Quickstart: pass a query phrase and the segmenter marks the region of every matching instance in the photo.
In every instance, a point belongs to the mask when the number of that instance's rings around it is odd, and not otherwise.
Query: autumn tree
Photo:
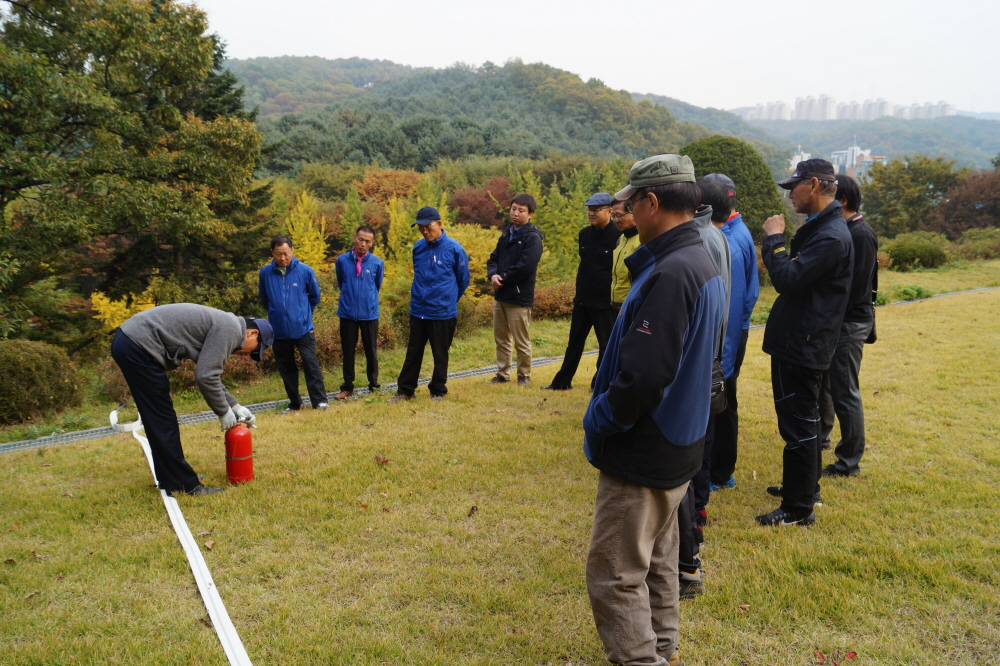
[[[955,161],[946,160],[942,157],[932,158],[920,155],[893,160],[887,164],[875,163],[862,181],[862,204],[865,215],[879,236],[894,237],[898,234],[915,231],[928,222],[932,210],[950,188],[956,186],[965,177],[967,170],[963,169],[955,170]]]
[[[1000,228],[1000,169],[991,171],[979,171],[970,173],[956,185],[950,187],[928,216],[927,221],[921,226],[923,230],[946,233],[951,239],[958,239],[967,229]]]

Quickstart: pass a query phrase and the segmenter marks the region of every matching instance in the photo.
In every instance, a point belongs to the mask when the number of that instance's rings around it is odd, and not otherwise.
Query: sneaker
[[[518,377],[517,382],[517,386],[521,387],[529,385],[530,381],[530,379],[525,377]]]
[[[782,486],[770,486],[765,490],[769,495],[780,498],[782,497]],[[818,490],[814,495],[814,506],[824,506],[821,498],[821,494]]]
[[[224,489],[220,487],[208,487],[203,484],[199,484],[199,485],[189,491],[185,491],[185,494],[190,495],[207,495],[222,492]]]
[[[555,385],[549,384],[551,385],[545,385],[541,387],[543,391],[544,390],[563,391],[569,390],[573,387],[569,386],[561,386]]]
[[[794,525],[801,526],[808,526],[812,525],[816,522],[814,510],[806,514],[792,514],[779,508],[769,513],[758,516],[755,519],[758,524],[765,526],[790,526]]]
[[[325,402],[322,402],[317,404],[314,408],[314,409],[319,410],[328,410],[329,408],[329,404]]]
[[[444,397],[444,395],[432,395],[431,397],[432,401],[442,401]]]
[[[680,583],[679,594],[679,599],[684,600],[691,600],[704,593],[703,573],[700,568],[694,574],[690,574],[683,571],[679,572]]]
[[[731,489],[736,487],[736,483],[734,475],[731,475],[729,479],[725,483],[721,485],[717,485],[710,482],[710,491],[715,492],[724,489]]]
[[[346,399],[352,396],[354,392],[353,390],[343,390],[335,395],[333,399],[337,401],[341,401]]]
[[[280,411],[280,414],[289,414],[289,413],[301,410],[301,406],[297,407],[292,407],[290,406]]]
[[[504,378],[498,374],[491,379],[490,384],[493,385],[498,384],[509,383],[509,379]]]
[[[387,401],[386,400],[387,404],[391,404],[403,401],[407,401],[412,400],[413,397],[414,396],[400,393],[396,393],[394,396]]]
[[[706,509],[701,509],[696,511],[697,515],[696,519],[696,523],[699,528],[702,528],[707,525],[708,515]]]
[[[843,477],[860,476],[860,469],[858,468],[848,472],[842,471],[835,466],[835,464],[832,464],[825,467],[821,470],[821,477]]]

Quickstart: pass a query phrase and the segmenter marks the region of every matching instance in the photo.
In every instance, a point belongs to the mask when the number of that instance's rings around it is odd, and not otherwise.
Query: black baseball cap
[[[256,328],[259,332],[257,348],[250,354],[250,358],[255,361],[260,362],[263,354],[266,350],[273,345],[274,339],[273,328],[266,319],[244,317],[248,328]]]
[[[790,190],[801,180],[815,178],[826,181],[832,182],[836,182],[836,175],[833,165],[828,161],[823,159],[815,158],[798,163],[793,173],[785,180],[778,182],[779,187]]]

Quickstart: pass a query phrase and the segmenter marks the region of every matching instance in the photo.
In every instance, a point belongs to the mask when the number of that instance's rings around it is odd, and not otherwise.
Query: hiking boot
[[[341,401],[346,399],[350,397],[354,394],[354,390],[343,390],[335,395],[333,399],[337,401]]]
[[[507,383],[509,383],[509,379],[504,378],[498,374],[491,379],[490,384],[493,385]]]
[[[765,490],[769,495],[780,498],[782,497],[782,486],[770,486]],[[821,498],[821,494],[818,490],[814,495],[813,499],[814,501],[814,506],[824,506]]]
[[[843,477],[860,476],[860,470],[858,467],[854,470],[846,472],[842,471],[835,466],[835,464],[831,464],[821,469],[821,477]]]
[[[190,495],[207,495],[222,492],[224,489],[220,487],[208,487],[203,484],[199,484],[199,485],[189,491],[185,491],[185,494]]]
[[[675,652],[667,661],[668,666],[684,666],[680,660],[679,653]]]
[[[544,390],[563,391],[569,390],[573,387],[569,386],[561,386],[555,385],[549,384],[551,385],[545,385],[541,387],[543,391]]]
[[[794,525],[801,526],[809,526],[815,524],[815,515],[814,511],[809,511],[808,514],[795,514],[787,512],[780,508],[769,513],[755,517],[756,522],[764,526],[790,526]]]
[[[529,385],[530,381],[530,379],[525,377],[518,377],[517,382],[517,386],[521,387]]]
[[[407,401],[412,400],[413,397],[414,396],[400,393],[396,393],[393,397],[386,401],[387,404],[391,404],[396,403],[403,401]]]
[[[736,483],[734,475],[731,475],[730,477],[724,484],[718,485],[710,482],[710,491],[715,492],[724,489],[731,489],[736,487]]]
[[[703,574],[702,570],[698,569],[694,574],[690,574],[683,571],[679,572],[680,583],[679,594],[679,599],[684,600],[691,600],[704,593]]]

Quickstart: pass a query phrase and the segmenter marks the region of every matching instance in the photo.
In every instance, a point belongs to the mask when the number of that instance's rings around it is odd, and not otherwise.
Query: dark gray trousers
[[[299,389],[299,372],[294,353],[297,347],[302,363],[302,368],[305,378],[311,404],[313,408],[327,401],[322,371],[316,352],[316,342],[314,332],[310,332],[298,339],[275,339],[272,347],[278,371],[284,385],[291,409],[299,409],[301,405]]]
[[[833,465],[841,473],[857,473],[860,469],[859,464],[865,449],[864,411],[859,386],[859,376],[865,342],[871,330],[872,322],[844,322],[842,326],[830,368],[824,375],[820,395],[821,429],[821,441],[829,441],[835,414],[840,424],[841,438],[835,449],[837,460]]]

